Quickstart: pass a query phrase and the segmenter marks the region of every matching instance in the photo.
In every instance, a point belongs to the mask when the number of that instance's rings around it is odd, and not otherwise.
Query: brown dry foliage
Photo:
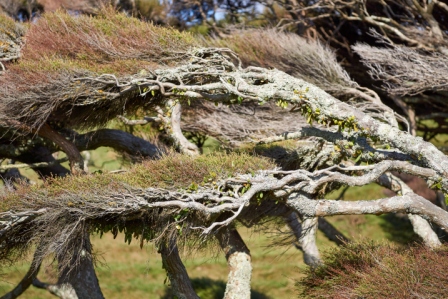
[[[405,46],[391,45],[387,48],[372,47],[365,44],[358,44],[353,47],[357,54],[361,56],[363,62],[370,70],[369,72],[373,79],[382,81],[384,89],[390,94],[394,96],[399,96],[416,95],[427,91],[440,92],[442,93],[448,91],[448,60],[446,54],[434,53],[425,53]]]
[[[356,82],[352,81],[346,71],[339,65],[333,52],[319,42],[314,40],[307,40],[297,35],[277,31],[274,29],[253,30],[237,31],[225,38],[220,40],[207,40],[205,44],[211,44],[232,49],[239,55],[245,65],[254,65],[267,68],[276,68],[285,72],[295,77],[300,78],[315,85],[336,96],[345,94],[344,88],[355,88],[358,86]]]
[[[43,15],[35,24],[31,24],[26,36],[26,44],[22,52],[22,56],[18,63],[10,65],[9,69],[0,79],[0,104],[3,114],[14,120],[19,120],[34,128],[39,128],[50,117],[52,121],[64,123],[64,126],[88,128],[102,125],[117,115],[132,112],[148,103],[148,99],[136,93],[129,92],[118,98],[107,98],[107,92],[117,92],[117,88],[104,89],[100,84],[83,84],[83,82],[74,82],[74,77],[93,76],[107,73],[126,79],[142,70],[149,70],[179,63],[195,42],[190,34],[156,26],[116,12],[112,7],[104,7],[95,18],[84,15],[74,17],[62,11]],[[96,110],[102,113],[91,112]]]
[[[38,21],[36,25],[32,25],[26,36],[27,42],[23,52],[22,62],[17,67],[30,71],[34,66],[44,71],[52,71],[56,72],[62,69],[76,70],[78,68],[98,73],[102,73],[108,70],[116,74],[128,74],[139,71],[146,66],[173,64],[181,59],[183,54],[196,43],[189,33],[181,33],[175,30],[159,27],[115,11],[112,7],[105,7],[94,17],[83,15],[75,17],[61,11],[54,13],[45,14]]]
[[[236,31],[222,39],[203,39],[204,46],[228,47],[237,53],[245,66],[258,66],[266,68],[275,68],[311,83],[340,99],[348,101],[355,106],[367,112],[374,117],[390,122],[390,109],[382,104],[378,96],[371,90],[361,87],[353,81],[337,61],[336,56],[331,50],[315,40],[307,40],[297,35],[277,31],[274,29],[252,30]],[[199,132],[229,143],[232,147],[244,141],[282,133],[286,131],[294,131],[303,126],[304,120],[299,117],[272,105],[259,107],[255,104],[247,103],[233,107],[215,106],[210,103],[205,102],[197,104],[193,107],[186,107],[187,112],[184,124],[184,128],[189,131]]]
[[[395,298],[399,299],[420,298],[446,298],[448,291],[448,279],[444,273],[448,265],[448,248],[444,246],[436,250],[432,250],[421,245],[415,245],[409,248],[401,248],[369,242],[347,244],[324,254],[324,265],[314,270],[307,270],[306,277],[299,281],[297,285],[304,298],[330,298],[334,299],[359,298]]]
[[[113,5],[118,8],[128,11],[132,10],[133,5],[129,3],[132,0],[33,0],[29,1],[19,0],[2,0],[0,3],[0,11],[2,9],[12,17],[17,18],[19,11],[25,12],[24,19],[29,18],[29,12],[33,14],[32,18],[44,12],[53,12],[59,9],[69,10],[76,13],[95,14],[105,5]]]
[[[240,104],[231,106],[221,105],[215,106],[213,103],[205,101],[195,101],[189,106],[184,106],[183,111],[182,126],[183,130],[191,132],[197,132],[215,138],[227,146],[234,147],[238,146],[245,142],[283,133],[286,131],[295,131],[302,127],[306,124],[306,120],[298,113],[291,113],[289,109],[284,109],[277,106],[273,103],[267,103],[261,106],[253,101],[246,101]]]

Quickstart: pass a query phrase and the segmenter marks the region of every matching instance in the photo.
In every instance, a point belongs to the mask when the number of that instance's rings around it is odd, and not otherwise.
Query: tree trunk
[[[286,218],[286,222],[293,232],[297,240],[299,247],[302,251],[304,256],[304,263],[311,267],[316,267],[322,263],[317,245],[315,240],[317,229],[318,219],[317,217],[305,218],[301,224],[298,216],[296,212],[291,212]]]
[[[60,254],[57,255],[59,266],[59,278],[57,284],[51,284],[43,283],[36,279],[32,282],[35,287],[46,289],[51,293],[56,296],[63,299],[104,299],[97,279],[91,254],[92,250],[88,230],[84,227],[82,232],[71,240],[70,249],[64,255]],[[68,265],[66,264],[67,256],[70,261]]]
[[[168,241],[168,245],[163,241],[160,245],[159,252],[162,257],[163,267],[166,271],[176,298],[181,299],[199,299],[193,288],[187,272],[180,258],[178,250],[175,239],[172,239]]]
[[[82,238],[84,240],[78,240],[78,242],[71,253],[73,256],[72,261],[74,262],[68,267],[64,267],[59,275],[58,284],[61,285],[67,284],[71,286],[76,293],[78,299],[104,299],[104,297],[99,286],[95,271],[91,253],[92,249],[90,241],[90,237],[87,229],[84,229]]]
[[[250,252],[243,240],[235,228],[223,227],[217,232],[216,236],[225,254],[230,269],[228,277],[224,299],[250,299],[251,295],[251,277],[252,269]]]
[[[44,124],[37,133],[41,136],[48,139],[52,141],[60,147],[62,151],[66,154],[69,159],[71,172],[76,175],[79,174],[85,174],[84,167],[84,162],[80,152],[73,143],[66,139],[61,135],[50,127],[48,124]]]
[[[431,226],[429,222],[421,217],[421,216],[410,213],[408,213],[408,217],[413,227],[414,232],[421,237],[426,246],[433,248],[439,247],[442,245],[437,235]],[[378,181],[379,184],[386,187],[395,192],[401,192],[402,195],[410,194],[414,194],[413,190],[404,182],[399,178],[389,173],[381,175]]]

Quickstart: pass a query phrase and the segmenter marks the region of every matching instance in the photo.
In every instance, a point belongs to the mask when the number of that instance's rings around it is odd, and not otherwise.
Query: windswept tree
[[[340,1],[301,1],[261,1],[272,13],[270,14],[279,29],[295,32],[299,35],[326,43],[336,50],[340,60],[344,60],[344,64],[352,78],[360,84],[383,93],[383,100],[390,106],[399,106],[398,113],[403,113],[408,119],[411,133],[415,134],[417,130],[423,131],[425,140],[429,140],[438,134],[446,132],[446,117],[436,112],[445,112],[443,105],[444,91],[439,79],[444,73],[444,63],[448,54],[447,24],[448,6],[447,1],[378,1],[374,0]],[[422,89],[421,82],[426,82],[427,88]],[[432,126],[428,125],[428,120],[437,124]],[[379,88],[380,85],[386,86],[385,91]]]
[[[0,150],[2,157],[28,164],[47,180],[40,186],[18,183],[2,194],[0,218],[0,262],[5,265],[15,262],[34,249],[34,259],[29,271],[17,287],[4,297],[15,298],[31,285],[43,288],[62,298],[103,298],[95,273],[89,234],[125,232],[126,240],[155,241],[177,298],[197,298],[178,252],[178,246],[197,246],[215,241],[223,249],[230,267],[225,298],[249,298],[251,273],[250,252],[235,227],[236,222],[248,225],[279,219],[288,225],[304,253],[305,263],[315,268],[322,262],[314,239],[318,228],[337,241],[344,237],[322,217],[336,215],[406,213],[426,247],[435,248],[442,245],[431,227],[431,222],[448,230],[448,213],[415,193],[392,172],[406,173],[421,177],[433,188],[448,192],[448,158],[433,145],[400,129],[391,109],[383,105],[376,93],[353,82],[336,62],[333,54],[317,42],[308,42],[293,35],[283,34],[276,38],[272,31],[247,33],[247,40],[261,35],[268,44],[258,45],[261,61],[255,61],[250,46],[237,37],[225,39],[212,46],[210,41],[198,40],[190,34],[156,26],[106,8],[93,17],[81,15],[75,17],[62,12],[45,14],[24,30],[6,17],[1,19],[2,57],[6,57],[0,81],[0,122],[2,133]],[[141,160],[124,173],[89,174],[80,151],[108,145]],[[324,195],[342,186],[360,186],[376,182],[400,195],[369,201],[326,200]],[[160,146],[120,130],[104,128],[114,119],[129,125],[154,123],[165,136],[168,145],[178,152],[163,151]],[[185,137],[183,128],[217,137],[229,152],[202,156],[198,147]],[[40,282],[37,277],[42,259],[52,253],[58,263],[58,281],[54,284]],[[269,149],[271,143],[299,139],[278,155]],[[252,148],[263,143],[263,154],[274,159],[230,151]],[[51,154],[59,150],[66,152],[71,169],[64,169]],[[287,67],[293,59],[297,64],[283,71],[270,67],[278,63]],[[226,115],[233,117],[232,125],[218,126]],[[208,119],[211,125],[197,124],[201,118]],[[16,56],[8,54],[9,48],[18,51]]]

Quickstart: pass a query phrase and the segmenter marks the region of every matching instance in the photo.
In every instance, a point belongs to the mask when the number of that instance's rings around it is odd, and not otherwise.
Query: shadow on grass
[[[380,227],[386,232],[386,237],[391,241],[401,244],[406,245],[411,243],[420,241],[419,237],[414,232],[410,220],[404,215],[402,216],[390,213],[392,214],[386,214],[380,216],[382,220],[380,223]]]
[[[226,284],[224,281],[218,280],[214,280],[207,278],[195,278],[191,279],[192,284],[198,296],[202,299],[222,299],[224,295]],[[251,293],[251,299],[269,299],[271,298],[259,292],[252,290]],[[172,292],[171,288],[167,288],[165,294],[160,299],[170,299],[175,298]]]

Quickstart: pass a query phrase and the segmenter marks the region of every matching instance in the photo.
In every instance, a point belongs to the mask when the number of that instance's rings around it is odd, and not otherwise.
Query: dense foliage
[[[305,278],[301,279],[297,285],[299,289],[301,298],[410,298],[442,298],[447,295],[446,278],[443,274],[445,270],[448,259],[446,246],[434,251],[415,244],[406,248],[395,247],[387,244],[382,244],[365,241],[361,243],[347,244],[329,252],[323,254],[324,264],[316,269],[307,271]]]

